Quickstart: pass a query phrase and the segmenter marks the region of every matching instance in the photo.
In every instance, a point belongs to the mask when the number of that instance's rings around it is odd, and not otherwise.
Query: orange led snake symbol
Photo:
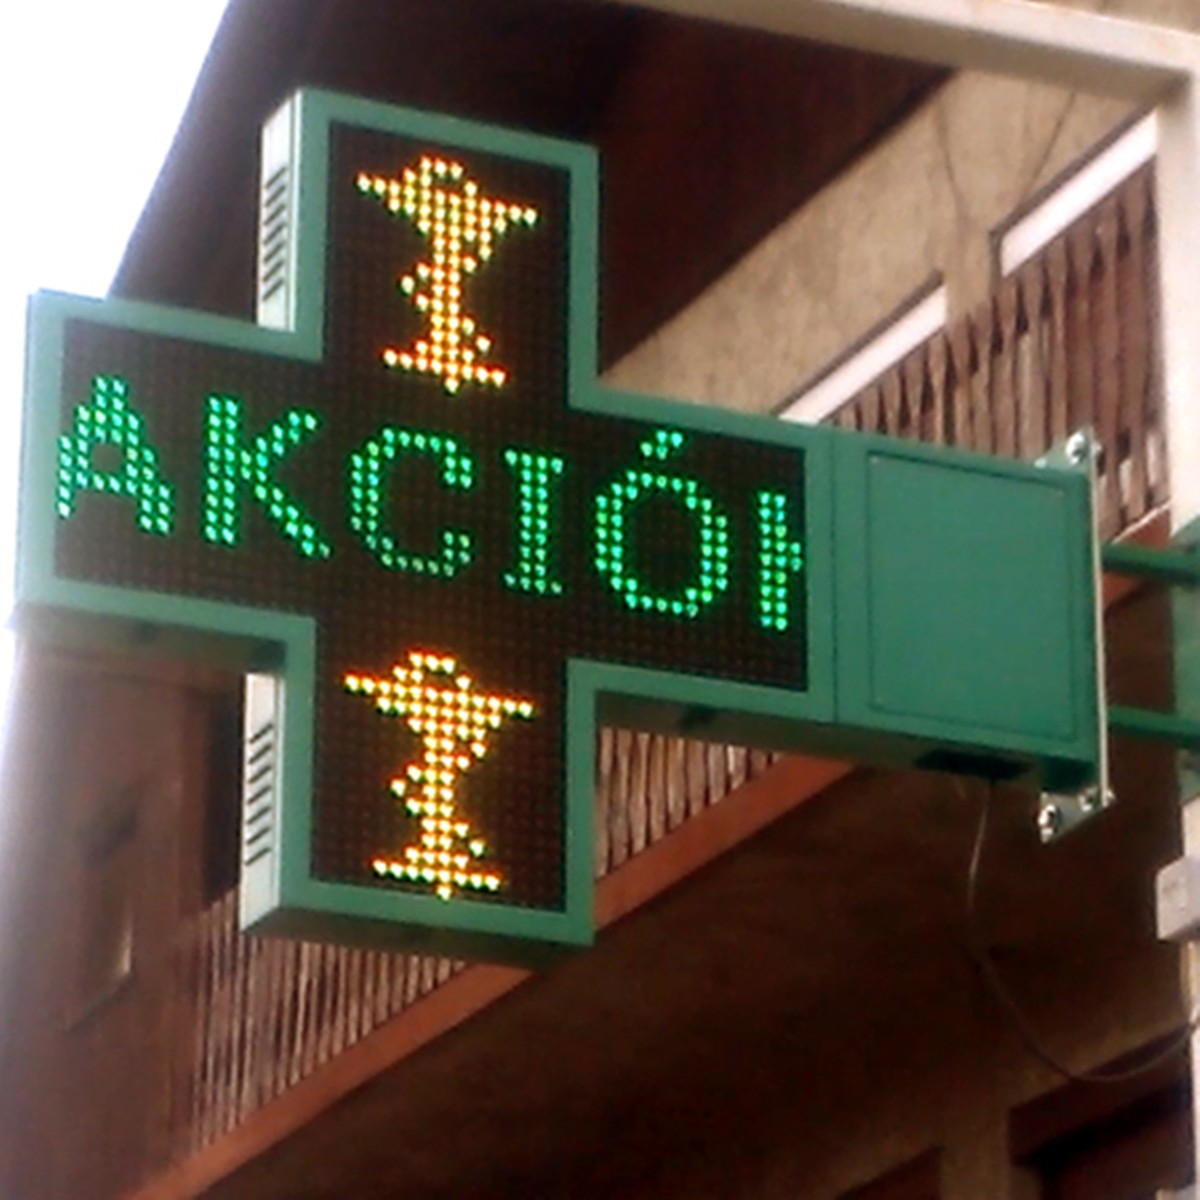
[[[374,195],[393,214],[406,216],[433,250],[429,260],[417,262],[412,273],[400,277],[399,288],[428,323],[425,333],[407,349],[385,348],[381,356],[388,367],[441,377],[446,392],[455,393],[465,382],[500,388],[508,378],[504,367],[486,360],[493,341],[463,307],[463,282],[492,257],[497,240],[515,226],[533,227],[539,217],[534,207],[482,195],[478,184],[466,176],[463,164],[423,155],[415,167],[405,168],[399,179],[360,173],[355,181],[360,192]]]
[[[456,789],[460,775],[489,752],[488,740],[508,718],[531,719],[535,710],[531,702],[522,698],[477,692],[470,676],[460,671],[455,658],[416,650],[408,655],[408,665],[395,664],[389,679],[347,673],[343,680],[346,691],[373,697],[377,711],[386,716],[400,716],[423,743],[422,758],[406,766],[404,774],[389,781],[392,793],[405,801],[407,814],[419,819],[420,842],[404,847],[403,858],[374,858],[372,868],[378,876],[432,886],[439,897],[447,900],[459,889],[494,892],[504,883],[501,875],[478,866],[488,847],[457,814]]]

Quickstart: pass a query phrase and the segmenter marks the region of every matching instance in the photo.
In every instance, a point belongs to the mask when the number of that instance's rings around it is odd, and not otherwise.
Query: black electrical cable
[[[967,875],[966,890],[967,947],[972,959],[995,997],[1011,1021],[1027,1051],[1050,1070],[1069,1081],[1083,1084],[1106,1085],[1119,1084],[1151,1072],[1179,1054],[1187,1052],[1193,1034],[1198,1026],[1196,1016],[1176,1038],[1141,1062],[1128,1068],[1112,1071],[1077,1072],[1071,1069],[1044,1048],[1009,987],[1000,974],[978,930],[977,913],[978,886],[982,856],[988,830],[994,785],[988,784],[985,789]]]

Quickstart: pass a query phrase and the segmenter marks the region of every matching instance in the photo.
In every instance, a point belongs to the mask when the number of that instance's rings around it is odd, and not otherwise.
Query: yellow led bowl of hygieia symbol
[[[419,838],[403,848],[399,857],[375,857],[370,865],[377,876],[431,887],[438,897],[449,900],[458,891],[497,892],[505,881],[498,871],[481,866],[489,848],[458,812],[458,786],[464,771],[489,754],[491,738],[508,719],[532,719],[536,708],[527,698],[479,692],[470,676],[460,670],[455,658],[419,650],[409,653],[407,665],[396,663],[389,678],[350,673],[343,678],[346,691],[371,697],[380,715],[401,717],[422,743],[422,756],[389,782],[392,794],[404,801],[406,812],[418,820]]]
[[[494,342],[464,305],[465,281],[490,260],[499,239],[515,228],[532,228],[538,220],[537,209],[525,204],[484,195],[461,163],[425,155],[395,178],[359,173],[355,181],[359,192],[375,196],[392,214],[406,218],[428,244],[431,254],[399,279],[399,287],[426,323],[423,333],[406,348],[385,347],[381,356],[387,367],[440,378],[446,391],[453,394],[466,383],[499,388],[509,377],[504,366],[489,358]]]

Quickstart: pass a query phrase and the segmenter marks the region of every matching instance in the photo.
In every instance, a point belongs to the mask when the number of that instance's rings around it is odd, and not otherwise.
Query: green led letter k
[[[319,418],[311,411],[289,410],[264,433],[247,445],[242,431],[242,405],[231,397],[209,396],[205,418],[205,470],[202,533],[207,541],[234,547],[241,541],[241,517],[240,488],[245,484],[271,520],[305,558],[329,558],[333,549],[322,536],[313,521],[273,477],[272,471],[285,455],[319,428]]]

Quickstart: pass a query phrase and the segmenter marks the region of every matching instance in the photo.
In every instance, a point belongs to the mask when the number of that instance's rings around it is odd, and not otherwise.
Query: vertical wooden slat
[[[703,811],[707,803],[708,778],[707,773],[707,751],[704,743],[690,738],[685,745],[685,789],[686,809],[688,817],[697,816]]]
[[[336,1010],[336,957],[333,947],[322,944],[317,947],[318,975],[319,984],[316,1010],[318,1014],[316,1033],[317,1046],[314,1066],[321,1065],[328,1061],[331,1056],[333,1027]]]
[[[775,756],[769,751],[753,748],[749,751],[749,773],[751,778],[757,777],[771,766]]]
[[[258,940],[239,935],[238,939],[241,950],[239,967],[243,977],[241,992],[243,997],[242,1030],[237,1085],[236,1118],[239,1123],[253,1108],[255,1100],[255,1079],[261,1034],[260,1015],[263,1009],[259,971],[261,944]]]
[[[861,431],[870,433],[880,431],[880,414],[882,405],[880,391],[878,385],[873,385],[864,390],[857,404],[859,424],[857,428]]]
[[[901,379],[898,371],[891,371],[882,377],[880,386],[883,421],[883,432],[892,436],[897,436],[901,430],[902,422],[901,410],[902,402]]]
[[[1096,261],[1099,270],[1094,276],[1094,318],[1092,342],[1096,366],[1096,426],[1104,454],[1100,483],[1104,501],[1102,510],[1106,518],[1104,533],[1114,536],[1122,526],[1123,505],[1119,483],[1120,477],[1121,447],[1119,438],[1121,390],[1119,299],[1117,285],[1117,255],[1118,227],[1115,203],[1111,198],[1101,206],[1096,223]]]
[[[421,987],[421,996],[426,995],[437,986],[438,978],[438,959],[433,956],[423,956],[421,976],[422,980]]]
[[[1034,261],[1032,270],[1023,270],[1016,278],[1017,328],[1015,386],[1015,396],[1018,407],[1017,422],[1017,455],[1026,460],[1036,457],[1047,449],[1046,433],[1048,428],[1046,332],[1041,317],[1043,306],[1043,278],[1039,263]]]
[[[339,1044],[344,954],[339,948],[332,946],[325,946],[325,1014],[323,1022],[323,1053],[320,1061],[326,1062],[335,1057],[339,1051]]]
[[[727,793],[728,765],[725,754],[725,749],[721,744],[709,743],[706,747],[705,807],[710,806]]]
[[[1067,310],[1069,282],[1069,266],[1065,241],[1060,238],[1051,243],[1042,259],[1044,270],[1044,304],[1046,311],[1049,356],[1048,369],[1049,445],[1061,445],[1072,431],[1070,423]]]
[[[902,410],[902,427],[899,431],[903,437],[928,441],[931,431],[928,427],[927,378],[926,348],[923,344],[907,355],[897,364],[896,371],[901,380]]]
[[[351,1043],[349,1021],[351,1005],[350,977],[356,951],[348,947],[335,947],[333,951],[334,978],[333,983],[334,999],[331,1026],[331,1058],[337,1058]]]
[[[324,993],[323,964],[323,946],[313,943],[306,943],[306,1001],[303,1013],[303,1024],[299,1032],[302,1048],[302,1077],[307,1077],[320,1062],[320,1038],[322,1027]]]
[[[417,1001],[420,995],[420,956],[405,954],[403,958],[403,972],[401,978],[402,986],[397,998],[397,1006],[396,1011],[401,1011]]]
[[[654,844],[662,838],[667,828],[667,759],[666,738],[659,733],[648,738],[648,751],[646,795],[647,820],[648,824],[647,833],[648,844]]]
[[[340,1052],[340,1041],[342,1033],[343,995],[343,983],[346,958],[346,953],[342,948],[334,946],[325,946],[327,989],[326,1022],[327,1028],[325,1045],[327,1046],[323,1061],[329,1061]]]
[[[986,350],[990,364],[988,393],[990,411],[995,432],[994,453],[1004,457],[1015,457],[1017,452],[1017,427],[1015,373],[1017,332],[1017,300],[1015,279],[1009,277],[1002,281],[995,294],[991,310],[991,327]]]
[[[666,772],[668,829],[675,829],[683,823],[687,815],[687,744],[683,739],[676,737],[668,738]]]
[[[948,341],[953,379],[953,386],[948,396],[949,409],[950,443],[961,448],[971,448],[974,444],[972,400],[972,343],[970,326],[967,321],[960,321],[950,335]]]
[[[616,730],[614,734],[615,771],[613,775],[609,814],[609,870],[614,869],[622,864],[629,856],[630,838],[628,793],[630,785],[630,772],[632,764],[633,734],[627,730]]]
[[[639,732],[633,735],[629,785],[626,801],[628,809],[628,820],[630,835],[630,853],[635,856],[646,848],[648,836],[649,743],[650,734]]]
[[[315,1056],[315,1040],[312,1036],[312,1011],[314,1007],[314,982],[316,946],[305,942],[300,944],[297,985],[297,1002],[293,1016],[293,1043],[294,1049],[289,1083],[294,1084],[310,1072]]]
[[[277,947],[274,940],[266,941],[260,940],[261,1001],[258,1017],[260,1033],[252,1086],[255,1107],[260,1106],[276,1094],[271,1077],[274,1065],[279,1059],[277,1028],[279,1001],[277,985]]]
[[[390,1018],[402,1009],[404,1002],[405,985],[407,970],[407,956],[400,954],[389,955],[386,961],[385,986],[386,996],[386,1018]]]
[[[356,1037],[361,1038],[367,1036],[377,1023],[377,993],[376,989],[378,974],[377,962],[380,952],[371,950],[364,952],[361,969],[360,1021]]]
[[[361,949],[353,949],[348,952],[346,967],[346,1009],[343,1019],[343,1046],[351,1046],[358,1040],[360,1033],[361,1010],[363,1006],[365,983],[362,972],[364,953]]]
[[[404,955],[404,964],[403,1006],[407,1007],[414,1003],[420,997],[420,957],[415,955]]]
[[[1066,330],[1069,405],[1068,424],[1072,431],[1094,425],[1095,403],[1091,308],[1092,240],[1090,227],[1074,227],[1065,237],[1069,277]]]
[[[365,1036],[380,1023],[379,998],[379,987],[380,979],[379,960],[383,955],[381,951],[371,950],[365,953],[363,961],[363,988],[360,1031],[359,1037]]]
[[[733,746],[725,746],[728,769],[726,791],[731,792],[737,789],[746,781],[748,769],[748,751],[745,747]]]
[[[1147,320],[1146,273],[1146,242],[1149,172],[1143,170],[1132,186],[1122,190],[1119,216],[1121,228],[1120,242],[1124,250],[1118,258],[1121,349],[1120,357],[1123,424],[1128,438],[1128,470],[1127,517],[1136,521],[1150,508],[1151,499],[1147,465],[1147,429],[1151,421],[1147,406],[1150,394],[1148,341],[1155,335]]]
[[[970,448],[981,453],[992,453],[994,448],[993,415],[990,408],[991,374],[992,307],[990,303],[981,307],[968,321],[970,353],[970,397],[972,438]]]
[[[272,942],[271,994],[275,997],[272,1026],[273,1034],[273,1057],[267,1067],[266,1076],[268,1093],[273,1096],[281,1093],[287,1085],[287,1073],[290,1065],[291,1047],[289,1039],[291,1006],[294,1002],[295,984],[295,943],[280,938]]]
[[[598,878],[608,873],[611,861],[610,827],[615,779],[615,733],[610,727],[602,727],[598,735],[595,798],[595,827],[594,874]]]
[[[387,1000],[387,1017],[389,1018],[402,1011],[406,1003],[408,972],[408,956],[403,954],[396,954],[388,956],[386,978]]]
[[[375,963],[375,1003],[373,1027],[380,1025],[389,1019],[391,1015],[392,995],[391,997],[394,961],[399,955],[380,952]]]
[[[280,1053],[281,1061],[276,1071],[277,1088],[281,1091],[291,1084],[295,1050],[294,1034],[300,987],[300,947],[296,942],[288,941],[281,946],[281,986],[283,997],[283,1005],[279,1021]]]
[[[947,421],[950,380],[950,362],[949,345],[944,331],[938,331],[929,341],[926,359],[926,378],[928,410],[926,414],[926,425],[922,437],[934,444],[945,444],[951,436]]]

